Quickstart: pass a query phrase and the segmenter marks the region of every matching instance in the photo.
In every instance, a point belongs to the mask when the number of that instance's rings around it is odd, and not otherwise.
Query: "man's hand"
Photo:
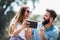
[[[32,28],[28,28],[28,30],[25,30],[25,34],[26,40],[31,40],[32,34]]]
[[[43,28],[42,30],[41,28],[39,32],[41,36],[44,36],[44,33]]]
[[[42,40],[46,40],[44,34],[44,30],[42,29],[41,28],[39,32]]]

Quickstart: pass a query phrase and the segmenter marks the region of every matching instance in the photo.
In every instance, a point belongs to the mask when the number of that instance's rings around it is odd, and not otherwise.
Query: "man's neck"
[[[52,23],[49,23],[44,26],[47,30],[48,29],[52,26]]]

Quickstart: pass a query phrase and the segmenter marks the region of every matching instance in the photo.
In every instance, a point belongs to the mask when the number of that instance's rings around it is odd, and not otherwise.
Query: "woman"
[[[30,7],[24,6],[23,7],[22,6],[16,15],[15,15],[10,24],[9,33],[11,37],[10,40],[26,40],[25,31],[25,30],[27,27],[28,26],[26,20],[28,17],[30,13],[29,8]],[[26,30],[26,32],[27,32],[27,31]],[[27,38],[27,40],[28,40],[28,39]]]

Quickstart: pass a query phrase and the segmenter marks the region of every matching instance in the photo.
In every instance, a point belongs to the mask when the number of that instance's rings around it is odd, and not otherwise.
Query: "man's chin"
[[[45,25],[44,21],[43,20],[42,25]]]
[[[49,24],[44,20],[42,23],[42,25],[44,25]]]

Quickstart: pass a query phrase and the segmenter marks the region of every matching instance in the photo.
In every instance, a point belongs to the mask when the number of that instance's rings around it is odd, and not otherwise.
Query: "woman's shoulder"
[[[10,26],[13,24],[15,24],[16,20],[14,17],[10,22]]]

